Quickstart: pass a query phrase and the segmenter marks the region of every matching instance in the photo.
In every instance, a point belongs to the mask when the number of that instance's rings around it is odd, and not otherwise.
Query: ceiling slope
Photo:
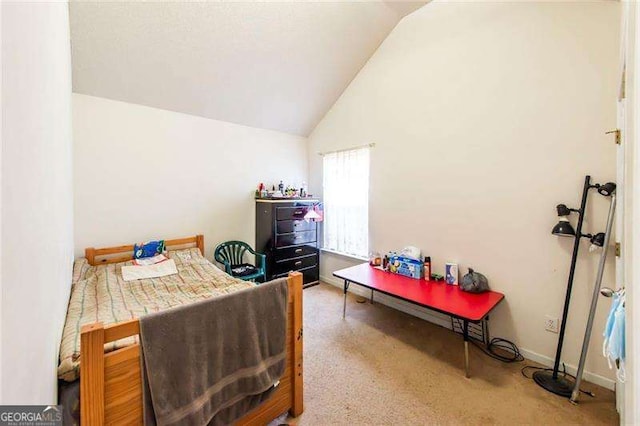
[[[421,6],[424,2],[376,2],[212,2],[208,3],[144,2],[70,2],[70,11],[74,92],[211,118],[250,126],[307,136],[401,18]]]

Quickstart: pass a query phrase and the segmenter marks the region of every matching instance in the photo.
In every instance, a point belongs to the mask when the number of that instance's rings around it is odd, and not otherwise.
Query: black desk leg
[[[373,304],[374,298],[374,291],[372,288],[371,291],[370,303]]]
[[[346,309],[347,293],[349,286],[350,282],[348,280],[344,280],[344,292],[343,311],[343,319],[345,318],[346,314]]]
[[[489,316],[486,316],[484,320],[484,324],[485,328],[484,330],[485,342],[485,346],[489,346],[491,340],[489,328]]]
[[[463,328],[464,350],[464,357],[465,373],[465,377],[468,378],[470,377],[469,368],[469,352],[468,343],[469,339],[468,330],[468,321],[464,320],[463,324]]]

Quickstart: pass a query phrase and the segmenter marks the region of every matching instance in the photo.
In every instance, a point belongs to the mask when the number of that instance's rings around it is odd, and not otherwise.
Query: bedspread
[[[83,325],[98,322],[108,325],[140,317],[146,314],[252,287],[255,284],[234,278],[222,271],[203,257],[197,248],[182,250],[170,251],[168,256],[174,260],[179,274],[151,279],[144,279],[126,282],[122,279],[121,266],[132,265],[132,261],[120,263],[92,266],[84,258],[76,260],[74,267],[70,300],[60,348],[60,363],[58,367],[58,378],[67,381],[74,381],[79,377],[80,331]],[[106,344],[105,351],[110,351],[138,342],[138,335]]]

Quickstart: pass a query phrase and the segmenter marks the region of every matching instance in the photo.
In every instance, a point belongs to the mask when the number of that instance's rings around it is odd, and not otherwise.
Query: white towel
[[[179,273],[178,272],[173,258],[159,263],[151,265],[142,265],[124,266],[121,268],[124,281],[129,281],[150,278],[156,278]]]

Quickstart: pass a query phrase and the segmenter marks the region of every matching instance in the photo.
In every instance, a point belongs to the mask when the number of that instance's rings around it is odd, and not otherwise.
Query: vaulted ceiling
[[[70,12],[74,92],[96,96],[252,126],[306,136],[310,133],[353,78],[401,18],[426,2],[361,1],[357,2],[297,2],[70,2]]]

